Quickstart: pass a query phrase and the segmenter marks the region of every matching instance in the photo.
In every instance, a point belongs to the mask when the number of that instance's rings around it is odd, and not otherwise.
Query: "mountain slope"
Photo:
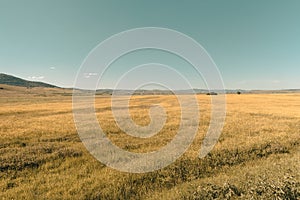
[[[0,74],[0,84],[4,84],[8,85],[24,87],[37,87],[54,88],[58,88],[57,86],[41,82],[30,81],[19,78],[9,75],[1,73]]]

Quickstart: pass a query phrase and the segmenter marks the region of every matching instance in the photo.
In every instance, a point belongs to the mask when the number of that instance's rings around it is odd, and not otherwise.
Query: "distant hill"
[[[31,87],[29,88],[36,87],[53,88],[59,88],[57,86],[41,82],[31,81],[26,80],[16,77],[2,73],[0,73],[0,84],[4,84],[8,85],[24,87]]]

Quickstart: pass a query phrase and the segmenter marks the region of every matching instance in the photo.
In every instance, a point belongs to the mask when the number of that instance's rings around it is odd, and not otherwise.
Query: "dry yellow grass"
[[[120,172],[106,167],[89,154],[78,137],[73,120],[72,109],[72,101],[69,92],[47,91],[40,95],[25,92],[17,98],[13,91],[6,93],[2,91],[0,99],[0,199],[100,199],[142,199],[147,198],[180,199],[238,198],[243,199],[252,197],[256,199],[267,198],[296,199],[300,197],[299,152],[300,137],[299,133],[300,123],[300,94],[259,94],[227,95],[227,119],[220,140],[212,152],[202,160],[197,157],[203,137],[207,130],[210,118],[210,97],[205,95],[198,95],[198,100],[200,105],[201,117],[198,134],[194,142],[186,153],[172,165],[158,171],[144,174],[132,174]],[[136,152],[146,152],[159,149],[172,139],[176,133],[180,119],[180,109],[174,96],[133,96],[130,103],[132,117],[137,124],[146,125],[150,122],[148,115],[148,109],[151,104],[161,103],[166,109],[168,116],[167,123],[161,131],[153,137],[146,139],[134,138],[123,133],[115,123],[110,108],[110,96],[96,96],[96,109],[99,122],[110,139],[117,145],[126,150]]]

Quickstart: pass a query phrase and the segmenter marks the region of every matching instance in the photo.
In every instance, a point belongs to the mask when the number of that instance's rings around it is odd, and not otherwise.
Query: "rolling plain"
[[[215,148],[204,158],[197,158],[201,143],[208,128],[210,119],[210,96],[203,94],[196,95],[200,108],[200,119],[198,133],[194,141],[184,155],[167,167],[150,173],[132,174],[118,171],[107,167],[98,161],[86,150],[77,133],[73,119],[72,106],[72,90],[52,88],[28,88],[2,85],[0,93],[0,199],[159,199],[300,199],[300,93],[270,94],[226,94],[227,104],[227,115],[222,134]],[[111,141],[122,149],[134,152],[147,152],[156,150],[167,144],[176,134],[180,121],[180,108],[175,96],[171,95],[137,95],[131,97],[130,106],[130,112],[133,120],[140,125],[146,125],[150,123],[149,108],[152,104],[162,104],[167,112],[167,122],[161,131],[153,137],[145,139],[137,138],[127,135],[119,129],[112,116],[110,95],[97,95],[95,99],[96,111],[99,123]]]

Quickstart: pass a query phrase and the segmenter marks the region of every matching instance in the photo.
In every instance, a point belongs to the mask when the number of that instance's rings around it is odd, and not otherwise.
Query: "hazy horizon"
[[[231,91],[249,91],[254,90],[252,91],[259,90],[265,91],[270,90],[278,91],[283,90],[300,90],[300,88],[291,88],[273,89],[249,89],[231,88],[225,88],[225,90]],[[23,79],[27,81],[40,82],[56,86],[63,89],[80,89],[84,90],[84,88],[75,88],[71,86],[72,87],[65,87],[57,85],[41,80],[31,80],[24,78],[20,77],[16,77],[18,76],[12,74],[8,74],[0,72],[0,74],[5,74],[11,76],[12,76]],[[114,90],[123,90],[126,91],[126,90],[131,91],[135,90],[156,91],[169,91],[169,90],[162,88],[156,88],[147,87],[138,89],[128,88],[118,88]],[[175,91],[182,91],[195,90],[199,90],[208,91],[208,89],[206,88],[181,88],[183,89],[178,89]],[[115,89],[113,88],[97,88],[97,90],[113,90]],[[221,89],[209,89],[212,91],[219,91],[223,89]]]

